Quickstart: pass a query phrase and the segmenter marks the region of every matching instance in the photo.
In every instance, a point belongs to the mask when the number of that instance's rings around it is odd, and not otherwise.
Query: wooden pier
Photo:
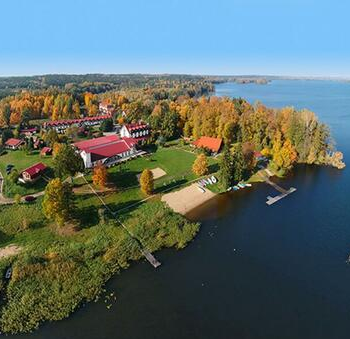
[[[292,193],[296,191],[296,188],[292,187],[287,191],[284,192],[286,193],[282,193],[279,195],[274,197],[268,196],[267,199],[266,203],[267,205],[271,205],[283,198]]]
[[[146,249],[142,248],[141,251],[141,252],[151,265],[155,268],[159,267],[162,264]]]
[[[280,194],[274,197],[268,196],[267,199],[266,204],[270,206],[271,205],[282,199],[297,190],[296,188],[292,187],[288,190],[285,189],[278,185],[269,179],[270,172],[266,172],[269,170],[263,170],[259,172],[259,174],[266,183],[273,187],[278,191],[282,194]]]
[[[86,179],[84,175],[82,177],[91,190],[97,197],[102,203],[105,207],[106,209],[115,219],[124,229],[127,233],[137,244],[139,249],[142,254],[151,265],[155,268],[159,267],[161,264],[151,253],[150,251],[143,246],[141,242],[128,228],[117,216],[117,215],[116,211],[111,210],[109,207],[102,198],[91,185]]]

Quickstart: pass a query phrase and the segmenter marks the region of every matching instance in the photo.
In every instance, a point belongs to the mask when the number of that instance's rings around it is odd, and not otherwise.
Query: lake
[[[342,171],[331,168],[311,166],[299,166],[291,175],[279,183],[284,187],[297,187],[296,192],[272,206],[265,205],[266,196],[276,194],[267,184],[258,184],[246,190],[219,196],[191,213],[189,218],[202,221],[201,231],[192,244],[182,251],[164,250],[155,254],[163,264],[157,271],[145,262],[135,263],[126,271],[112,279],[106,287],[108,293],[116,291],[117,301],[108,311],[104,299],[96,303],[90,303],[73,314],[69,319],[45,325],[31,335],[11,336],[9,338],[94,339],[116,338],[121,339],[219,339],[223,338],[252,339],[322,339],[335,339],[350,338],[350,266],[346,262],[350,249],[350,176],[348,167]],[[330,125],[338,147],[345,154],[345,160],[350,160],[350,84],[330,81],[286,81],[278,80],[266,85],[228,83],[217,85],[216,92],[219,96],[243,97],[253,103],[258,100],[268,106],[279,107],[287,105],[314,110],[322,121]]]

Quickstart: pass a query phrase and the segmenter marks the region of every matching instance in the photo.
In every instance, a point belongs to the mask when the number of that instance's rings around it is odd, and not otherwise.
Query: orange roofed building
[[[222,145],[222,140],[223,139],[219,138],[210,137],[203,136],[201,137],[192,143],[193,146],[197,148],[204,148],[208,149],[213,153],[217,153],[219,152]]]

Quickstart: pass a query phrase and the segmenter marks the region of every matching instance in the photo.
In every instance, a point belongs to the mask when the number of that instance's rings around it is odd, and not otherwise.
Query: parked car
[[[12,269],[13,268],[9,267],[6,272],[5,274],[5,278],[8,279],[10,279],[12,275]]]
[[[27,196],[24,198],[26,202],[32,202],[36,200],[36,197],[34,196]]]

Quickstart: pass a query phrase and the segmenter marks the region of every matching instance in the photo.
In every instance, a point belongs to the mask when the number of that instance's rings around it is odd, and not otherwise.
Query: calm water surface
[[[116,291],[118,300],[109,311],[104,302],[92,303],[83,307],[67,320],[44,325],[40,330],[30,335],[22,335],[17,338],[64,339],[103,339],[107,338],[130,339],[219,339],[224,338],[245,339],[322,339],[341,339],[350,337],[350,266],[345,263],[350,250],[350,176],[348,168],[342,171],[334,169],[300,166],[280,185],[297,187],[297,192],[270,207],[265,204],[266,196],[276,193],[264,184],[258,184],[251,189],[218,197],[192,213],[189,217],[202,222],[201,232],[192,244],[184,251],[166,250],[160,251],[156,256],[164,263],[160,269],[154,270],[145,262],[137,263],[107,284],[108,291]],[[251,102],[258,100],[272,107],[292,105],[298,108],[306,107],[315,111],[323,121],[329,124],[341,150],[350,163],[350,84],[324,81],[275,81],[268,85],[240,85],[227,83],[217,86],[217,95],[246,98]]]

